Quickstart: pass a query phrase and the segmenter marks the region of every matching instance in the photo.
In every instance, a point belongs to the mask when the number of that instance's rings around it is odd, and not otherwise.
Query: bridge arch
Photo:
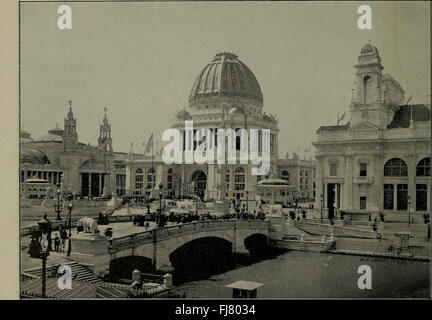
[[[170,263],[173,268],[173,279],[176,284],[191,280],[204,279],[213,274],[216,274],[224,272],[232,268],[235,262],[233,260],[232,242],[220,237],[214,236],[208,236],[204,237],[196,238],[185,243],[170,253],[169,258]]]
[[[152,268],[152,258],[136,255],[130,255],[128,256],[124,256],[116,258],[111,260],[109,264],[109,272],[108,277],[112,279],[132,279],[132,272],[136,269],[144,273],[151,272]]]

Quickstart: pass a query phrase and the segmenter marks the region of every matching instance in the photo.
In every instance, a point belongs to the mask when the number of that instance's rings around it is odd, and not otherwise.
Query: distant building
[[[321,204],[320,198],[322,194],[324,208],[332,216],[335,208],[359,214],[365,214],[382,212],[393,219],[408,221],[408,209],[418,220],[425,213],[430,213],[430,192],[431,112],[431,105],[406,105],[404,99],[404,91],[398,82],[389,75],[382,73],[383,68],[377,48],[369,43],[362,48],[356,66],[356,84],[349,110],[349,123],[320,127],[317,132],[317,140],[312,144],[317,148],[316,185],[315,203],[318,208]]]
[[[205,200],[214,200],[226,198],[233,199],[238,193],[241,199],[252,199],[258,195],[257,188],[257,183],[265,179],[273,178],[279,178],[287,180],[293,187],[288,188],[284,195],[288,199],[292,198],[291,190],[295,190],[298,197],[313,199],[314,160],[284,159],[278,159],[278,122],[274,116],[264,111],[263,96],[258,81],[250,69],[233,53],[218,53],[210,63],[206,65],[198,75],[189,95],[188,107],[177,111],[174,116],[172,128],[176,128],[182,131],[182,142],[184,148],[184,128],[186,120],[194,120],[194,130],[209,129],[215,132],[218,128],[229,129],[270,129],[270,172],[264,176],[251,175],[251,169],[257,166],[250,163],[246,164],[240,164],[237,156],[237,164],[207,164],[203,165],[193,164],[179,164],[167,165],[161,161],[161,153],[158,149],[153,156],[149,154],[143,157],[131,157],[126,163],[127,170],[126,187],[128,194],[140,196],[148,194],[157,195],[158,186],[161,182],[168,195],[175,196],[197,195]],[[216,139],[215,144],[216,149],[221,142]],[[237,154],[240,146],[237,140],[236,145]]]
[[[100,133],[97,147],[82,143],[78,141],[77,121],[73,114],[71,102],[70,101],[69,111],[64,121],[64,129],[57,127],[48,131],[48,133],[37,139],[33,139],[29,133],[21,130],[20,137],[20,180],[22,187],[22,196],[27,197],[34,197],[35,193],[34,186],[34,179],[41,179],[52,186],[51,190],[55,189],[57,184],[61,182],[63,190],[71,192],[76,195],[97,197],[105,195],[110,195],[114,192],[117,196],[125,193],[125,161],[127,157],[126,153],[113,152],[112,146],[111,129],[106,113],[100,126]],[[39,192],[38,198],[43,195]]]
[[[315,196],[315,162],[311,157],[301,156],[294,152],[291,159],[278,157],[278,122],[274,116],[263,111],[263,98],[259,84],[251,70],[232,53],[219,53],[198,75],[190,93],[188,107],[177,111],[173,116],[173,127],[184,132],[185,120],[193,120],[195,131],[203,128],[215,131],[220,128],[229,129],[270,129],[270,172],[263,176],[252,175],[251,170],[256,164],[240,164],[238,155],[236,164],[217,165],[179,164],[167,165],[162,161],[161,150],[153,150],[144,155],[134,154],[131,148],[129,154],[113,151],[112,145],[111,128],[106,113],[100,125],[100,132],[97,146],[81,143],[78,139],[77,120],[73,114],[71,102],[64,123],[64,129],[56,127],[38,139],[33,139],[29,133],[22,130],[20,137],[21,155],[20,159],[21,171],[20,181],[24,190],[29,179],[42,179],[55,189],[57,183],[62,182],[62,188],[77,195],[99,197],[113,194],[141,197],[147,195],[157,198],[159,185],[162,182],[166,195],[175,197],[196,195],[205,200],[215,200],[225,198],[234,199],[238,193],[241,199],[253,200],[258,194],[257,189],[258,182],[268,179],[283,179],[289,183],[289,187],[284,187],[283,195],[288,203],[295,199],[310,200]],[[240,149],[240,139],[236,139],[237,156]],[[23,192],[24,198],[30,193]],[[39,188],[39,194],[45,192]],[[218,143],[216,138],[215,143],[217,149]],[[259,144],[263,144],[260,136]]]
[[[289,182],[293,189],[293,198],[302,201],[313,201],[315,198],[315,173],[316,161],[310,157],[303,156],[303,159],[295,152],[293,152],[292,158],[279,158],[277,162],[277,167],[278,177]]]

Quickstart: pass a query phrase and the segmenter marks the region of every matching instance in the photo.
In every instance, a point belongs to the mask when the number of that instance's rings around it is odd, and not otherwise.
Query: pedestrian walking
[[[66,242],[66,241],[68,238],[67,233],[65,228],[62,228],[62,230],[60,236],[61,240],[60,247],[60,252],[65,252]]]
[[[60,242],[60,238],[58,234],[58,233],[55,234],[54,243],[55,252],[59,252]]]

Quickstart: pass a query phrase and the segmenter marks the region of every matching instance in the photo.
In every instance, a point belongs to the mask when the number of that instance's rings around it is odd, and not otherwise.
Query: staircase
[[[104,282],[100,278],[96,277],[93,273],[84,266],[78,263],[74,262],[68,262],[63,264],[70,266],[72,271],[72,277],[74,280],[86,282],[95,284]],[[46,270],[47,277],[53,277],[54,273],[57,277],[57,268],[61,265],[57,264],[52,266],[47,267]],[[22,271],[27,274],[31,274],[37,277],[42,277],[42,271],[42,268],[32,269]]]

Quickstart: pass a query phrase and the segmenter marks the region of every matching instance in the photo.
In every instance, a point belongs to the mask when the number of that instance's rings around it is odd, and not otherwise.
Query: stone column
[[[102,193],[102,174],[100,173],[98,173],[99,187],[98,194],[101,195]]]
[[[416,187],[415,180],[416,170],[415,155],[412,151],[408,156],[408,196],[410,197],[411,203],[410,207],[410,211],[414,213],[416,212]]]
[[[126,164],[126,173],[125,184],[126,194],[131,194],[132,182],[132,173],[131,175],[132,168],[130,164]],[[144,169],[144,176],[143,183],[145,183],[146,178],[146,174]],[[144,186],[145,188],[145,185]]]
[[[79,184],[77,190],[79,191],[80,189],[82,194],[82,173],[79,173]]]
[[[92,174],[90,173],[88,173],[89,177],[89,189],[88,187],[89,191],[89,196],[93,195],[92,194],[92,189],[91,191],[92,187],[92,183],[91,185],[92,179]]]
[[[346,172],[345,172],[347,187],[347,192],[346,196],[347,200],[347,208],[352,210],[353,206],[353,164],[354,160],[352,155],[348,154],[346,157]]]
[[[396,211],[397,211],[397,184],[393,184],[394,188],[393,204],[393,210]]]
[[[217,169],[217,165],[208,165],[207,183],[206,190],[206,197],[214,199],[218,198],[218,190],[217,188],[219,180],[219,173]]]
[[[427,183],[427,212],[430,213],[431,211],[431,206],[430,208],[431,203],[430,205],[431,197],[430,199],[431,195],[430,193],[431,191],[431,187],[430,183],[431,182]]]
[[[323,209],[328,207],[327,204],[327,193],[328,187],[327,189],[327,184],[323,183],[322,187],[323,189],[322,188],[323,196]]]
[[[375,203],[378,210],[383,210],[384,208],[384,187],[383,178],[384,174],[383,163],[383,156],[382,152],[379,152],[376,158],[376,160],[373,164],[374,168],[374,176],[375,182],[374,180],[375,192]]]
[[[186,193],[186,180],[185,171],[185,167],[183,164],[181,167],[181,180],[182,188],[180,190],[180,197],[184,196]]]

